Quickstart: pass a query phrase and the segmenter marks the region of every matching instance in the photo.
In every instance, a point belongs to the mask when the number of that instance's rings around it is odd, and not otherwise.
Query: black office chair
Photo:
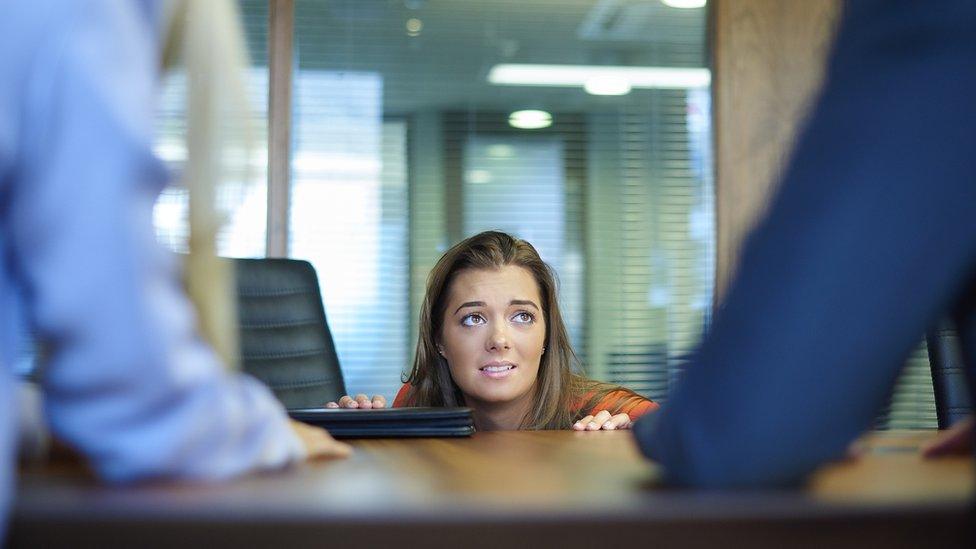
[[[939,429],[945,429],[964,417],[973,413],[967,382],[964,360],[960,348],[958,335],[953,324],[945,319],[926,334],[926,339],[934,389],[938,425]]]
[[[242,367],[244,371],[266,383],[286,408],[320,407],[347,394],[331,334],[326,319],[316,273],[311,264],[306,261],[287,259],[233,259],[237,283]]]

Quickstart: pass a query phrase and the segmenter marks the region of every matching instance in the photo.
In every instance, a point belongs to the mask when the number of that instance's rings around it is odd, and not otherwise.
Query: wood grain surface
[[[716,299],[720,300],[733,274],[743,240],[764,210],[782,168],[789,156],[797,130],[802,125],[809,106],[820,87],[826,57],[830,47],[840,12],[841,0],[716,0],[711,3],[712,28],[714,124],[716,155],[716,212],[717,232]]]
[[[750,546],[861,546],[867,538],[887,547],[907,547],[937,539],[942,547],[968,543],[970,502],[974,478],[971,458],[962,457],[923,462],[917,455],[918,444],[934,432],[873,435],[861,459],[829,465],[813,476],[808,486],[787,490],[728,492],[680,490],[660,486],[656,468],[640,456],[628,432],[482,432],[465,439],[394,439],[354,441],[355,453],[350,459],[306,464],[283,471],[212,486],[185,485],[101,486],[75,466],[53,464],[23,471],[11,526],[10,547],[73,546],[171,546],[175,544],[221,546],[313,546],[355,543],[362,546],[487,547],[519,545],[571,547],[612,546],[657,540],[656,545],[709,546],[727,543],[730,536]]]

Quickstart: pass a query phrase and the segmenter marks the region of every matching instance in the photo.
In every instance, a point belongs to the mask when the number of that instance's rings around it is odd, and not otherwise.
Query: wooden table
[[[917,455],[918,444],[933,433],[927,432],[872,435],[867,454],[859,460],[832,465],[815,474],[804,489],[742,492],[708,492],[666,489],[658,485],[655,467],[641,458],[627,432],[482,432],[468,439],[355,440],[356,454],[347,460],[306,464],[285,471],[212,486],[157,485],[124,488],[100,486],[76,467],[52,465],[22,472],[8,541],[11,547],[83,546],[328,547],[618,547],[627,544],[651,547],[791,546],[808,547],[972,546],[971,500],[974,482],[973,460],[963,457],[924,462]]]

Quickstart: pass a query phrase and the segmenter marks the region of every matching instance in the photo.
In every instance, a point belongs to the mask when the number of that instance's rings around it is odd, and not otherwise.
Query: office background
[[[695,85],[665,89],[634,89],[623,95],[591,95],[578,86],[514,86],[488,83],[490,70],[501,63],[707,68],[707,9],[675,9],[655,0],[294,0],[288,255],[310,260],[318,271],[326,309],[349,391],[393,396],[412,359],[417,313],[427,273],[441,253],[463,237],[494,227],[530,240],[560,276],[562,303],[572,338],[590,376],[623,384],[662,402],[679,374],[681,361],[707,326],[716,287],[716,215],[710,87]],[[245,180],[224,189],[220,197],[228,219],[218,245],[223,256],[265,256],[267,206],[268,0],[241,1],[252,65],[247,75],[259,145]],[[882,427],[935,427],[935,413],[925,348],[918,348],[877,424]],[[182,73],[167,74],[160,105],[157,153],[178,170],[184,156]],[[186,191],[175,184],[160,197],[154,217],[160,239],[174,250],[186,249]],[[549,111],[553,124],[541,129],[517,129],[509,124],[509,114],[523,108]]]

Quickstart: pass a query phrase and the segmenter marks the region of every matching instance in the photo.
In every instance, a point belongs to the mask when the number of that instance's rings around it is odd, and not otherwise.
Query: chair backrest
[[[938,426],[944,430],[973,411],[968,387],[964,361],[956,329],[950,321],[944,321],[926,334],[926,339],[934,389]]]
[[[326,319],[316,273],[310,262],[300,260],[270,259],[234,259],[238,291],[238,312],[240,327],[242,369],[267,384],[286,408],[320,407],[346,393],[338,358]]]

